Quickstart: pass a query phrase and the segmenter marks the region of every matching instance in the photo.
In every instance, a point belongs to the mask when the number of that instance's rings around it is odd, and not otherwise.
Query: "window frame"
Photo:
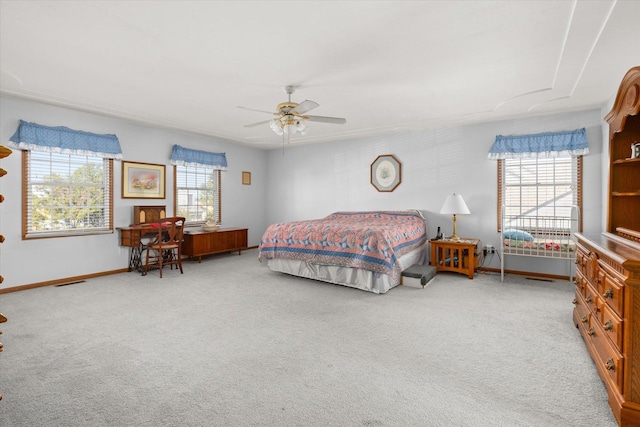
[[[222,180],[221,170],[207,165],[198,165],[201,167],[210,169],[214,172],[216,172],[217,178],[216,176],[217,183],[216,187],[217,197],[214,197],[217,207],[214,205],[213,207],[216,213],[218,223],[222,222]],[[178,216],[178,192],[180,187],[178,185],[178,165],[173,165],[173,197],[174,201],[173,206],[173,212]],[[185,226],[199,226],[205,224],[206,220],[191,221],[186,217]],[[180,166],[187,168],[194,166]]]
[[[582,233],[583,227],[583,217],[582,213],[583,201],[583,155],[578,156],[561,156],[564,157],[576,157],[576,180],[575,184],[576,188],[575,193],[576,204],[579,213],[578,218],[578,231]],[[504,203],[505,194],[504,190],[505,184],[504,186],[505,159],[498,159],[497,164],[497,197],[497,231],[502,233],[502,221],[503,217],[502,210]],[[539,158],[531,158],[530,160],[536,160],[536,165]]]
[[[104,206],[108,209],[108,213],[105,218],[105,226],[99,227],[91,227],[84,229],[51,230],[41,231],[33,230],[33,225],[31,220],[32,214],[31,208],[33,201],[30,195],[31,175],[31,154],[33,150],[22,150],[22,240],[29,240],[47,238],[70,237],[105,234],[113,233],[113,206],[114,202],[113,167],[113,159],[96,156],[92,156],[84,155],[83,157],[99,159],[103,162],[103,173],[108,175],[105,180],[105,190],[109,193],[104,197],[107,198]]]

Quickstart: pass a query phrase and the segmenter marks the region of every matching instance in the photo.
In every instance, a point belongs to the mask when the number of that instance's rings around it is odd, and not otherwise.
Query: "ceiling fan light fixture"
[[[290,136],[297,132],[302,135],[306,135],[307,127],[304,117],[296,115],[291,114],[287,114],[283,116],[278,118],[274,118],[270,123],[270,127],[276,134],[280,136],[284,133]]]
[[[296,126],[292,124],[290,125],[286,125],[284,131],[287,135],[291,135],[295,134],[296,130]]]
[[[268,123],[273,132],[280,136],[286,135],[289,137],[293,135],[297,132],[301,135],[306,135],[308,128],[307,121],[315,121],[327,123],[342,124],[346,123],[346,120],[342,118],[319,116],[310,116],[304,114],[320,105],[314,101],[306,100],[299,104],[291,101],[291,95],[296,89],[292,86],[286,86],[285,91],[289,96],[288,102],[280,103],[276,108],[277,111],[273,113],[275,117],[271,120],[266,120],[244,126],[251,127]],[[267,112],[261,110],[254,111]]]
[[[283,128],[279,119],[273,119],[272,121],[271,119],[270,125],[271,129],[278,135],[282,135],[283,133]]]
[[[306,130],[307,128],[306,123],[303,117],[298,116],[294,116],[293,121],[294,119],[294,124],[295,128],[294,132],[298,132],[302,135],[306,134]]]

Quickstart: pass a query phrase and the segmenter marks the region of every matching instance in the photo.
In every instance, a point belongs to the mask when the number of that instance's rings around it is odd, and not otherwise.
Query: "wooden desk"
[[[437,240],[430,240],[431,246],[431,265],[435,266],[437,271],[450,271],[468,275],[469,279],[474,279],[474,272],[477,267],[478,260],[477,255],[479,239],[462,238],[459,240],[449,240],[445,239]]]
[[[182,249],[182,254],[190,257],[198,257],[198,261],[201,262],[202,256],[211,254],[236,251],[241,255],[241,251],[247,249],[248,229],[244,228],[221,228],[216,231],[204,231],[199,229],[185,230]]]
[[[141,258],[144,247],[142,243],[143,237],[147,236],[151,237],[156,235],[158,231],[156,227],[151,226],[151,224],[138,224],[136,225],[132,225],[128,227],[116,227],[120,232],[120,246],[130,247],[130,253],[128,269],[130,271],[137,270],[141,264]]]

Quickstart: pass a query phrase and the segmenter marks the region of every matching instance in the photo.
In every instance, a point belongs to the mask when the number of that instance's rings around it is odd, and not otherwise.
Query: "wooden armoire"
[[[577,234],[577,244],[575,292],[573,319],[583,338],[587,348],[607,389],[609,403],[620,426],[640,426],[640,158],[636,144],[640,143],[640,65],[628,71],[622,81],[612,109],[605,118],[609,125],[609,165],[607,215],[607,230],[599,235]]]

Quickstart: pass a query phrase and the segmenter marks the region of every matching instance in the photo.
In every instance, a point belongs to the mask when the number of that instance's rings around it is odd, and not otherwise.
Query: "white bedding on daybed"
[[[270,270],[293,275],[351,287],[379,294],[383,294],[399,284],[394,282],[389,275],[378,273],[363,269],[328,265],[320,265],[298,260],[293,260],[277,258],[268,260],[267,264]],[[399,263],[402,271],[415,264],[421,264],[426,263],[428,242],[399,258]]]

